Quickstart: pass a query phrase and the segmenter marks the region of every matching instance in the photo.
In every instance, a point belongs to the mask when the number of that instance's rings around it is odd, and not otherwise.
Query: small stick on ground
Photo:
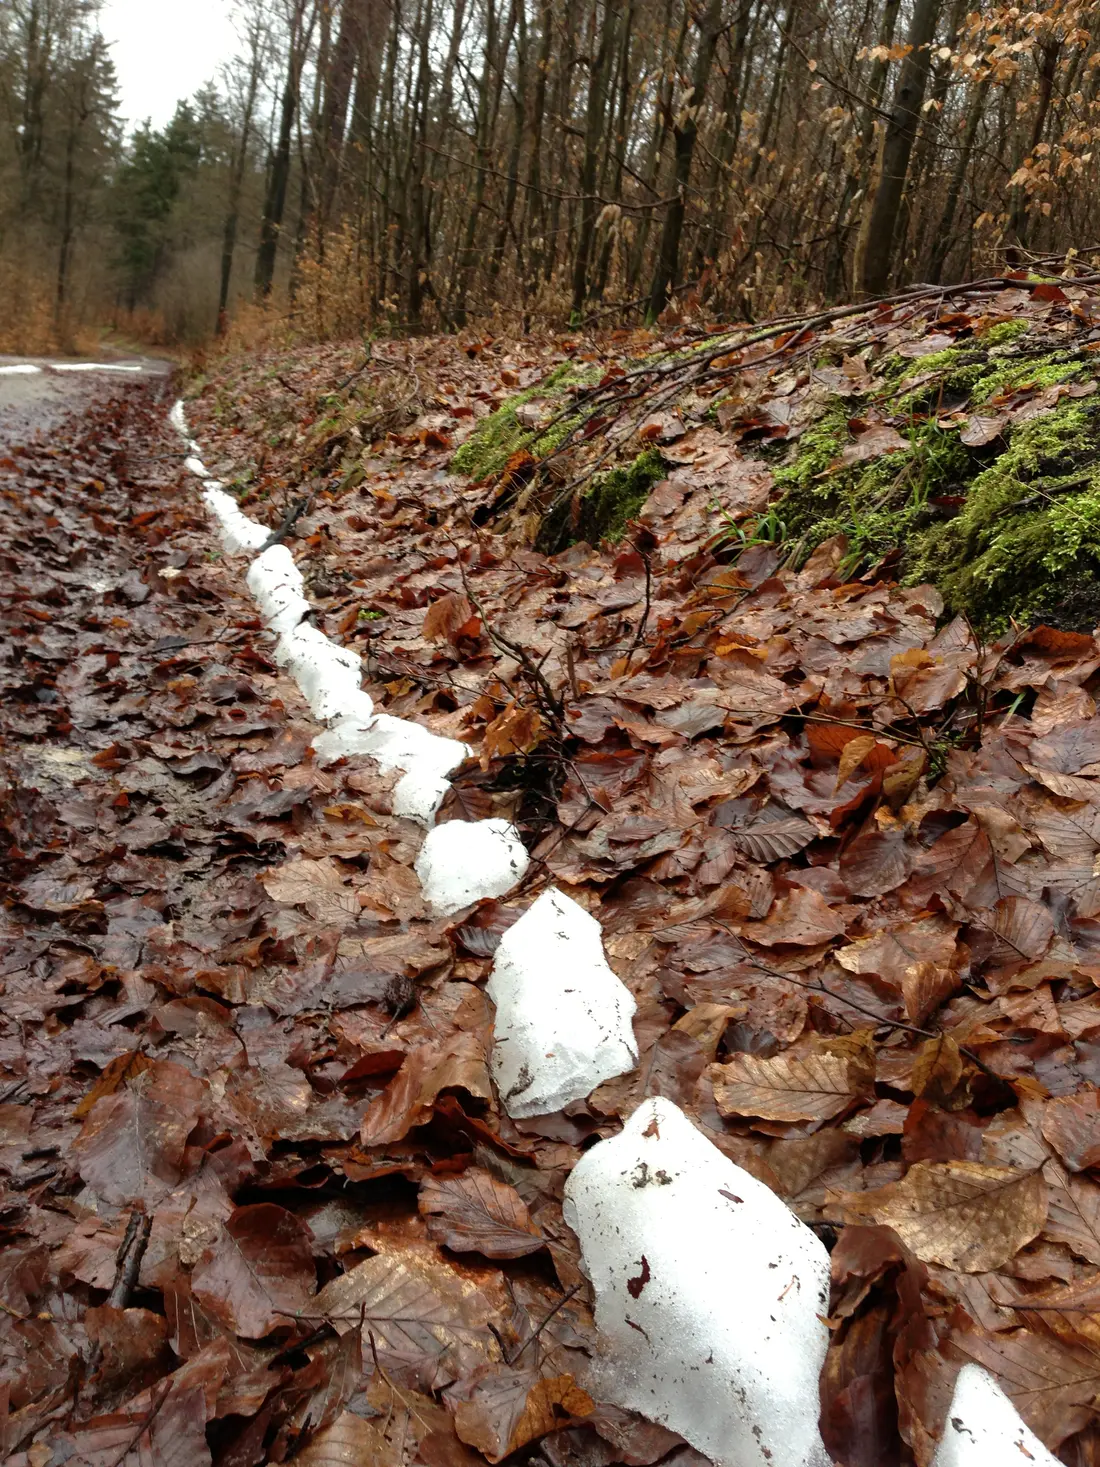
[[[516,1364],[531,1343],[537,1339],[554,1317],[574,1295],[578,1293],[582,1286],[583,1281],[579,1281],[560,1298],[528,1337],[510,1357],[506,1360],[506,1364],[510,1367]]]
[[[314,495],[310,494],[295,501],[287,510],[279,526],[271,534],[258,553],[262,553],[268,549],[283,542],[299,519],[311,510],[314,500]]]
[[[116,1270],[114,1282],[107,1300],[107,1306],[120,1310],[125,1309],[136,1285],[151,1233],[152,1217],[135,1207],[131,1212],[124,1235],[116,1256]],[[84,1368],[84,1380],[88,1382],[94,1375],[103,1354],[98,1341],[91,1349]]]

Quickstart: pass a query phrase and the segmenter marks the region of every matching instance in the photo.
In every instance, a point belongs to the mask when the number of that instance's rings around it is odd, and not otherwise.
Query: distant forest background
[[[1097,141],[1100,130],[1100,3],[1063,0],[1037,9],[928,0],[236,0],[239,52],[161,129],[122,130],[110,53],[97,27],[97,0],[0,0],[0,350],[71,346],[91,326],[163,343],[197,343],[262,309],[304,339],[472,325],[509,332],[584,323],[622,324],[671,310],[753,318],[923,282],[956,281],[1072,248],[1088,256],[1100,240]]]

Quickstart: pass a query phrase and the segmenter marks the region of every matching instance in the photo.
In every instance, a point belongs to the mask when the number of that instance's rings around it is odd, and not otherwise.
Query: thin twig
[[[632,542],[633,547],[642,558],[645,570],[645,601],[643,611],[634,640],[627,655],[624,676],[628,676],[634,654],[642,644],[646,633],[651,607],[652,585],[652,552],[648,550],[644,551]]]
[[[540,666],[536,664],[526,648],[506,636],[492,625],[484,608],[474,592],[461,557],[461,549],[451,536],[451,542],[459,553],[457,562],[465,594],[479,617],[489,639],[498,649],[517,659],[535,688],[537,697],[545,712],[560,733],[564,728],[564,702],[554,691]]]
[[[531,1343],[538,1338],[549,1323],[571,1298],[579,1292],[583,1285],[583,1279],[565,1293],[522,1344],[505,1362],[510,1368],[516,1364]]]
[[[933,1031],[899,1020],[890,1018],[852,1000],[848,999],[826,987],[822,979],[812,982],[803,981],[759,960],[749,951],[739,933],[735,932],[727,923],[719,921],[718,925],[728,932],[738,944],[746,961],[760,971],[776,979],[788,982],[806,991],[815,992],[853,1009],[876,1022],[879,1027],[899,1029],[923,1038],[941,1040],[948,1037],[943,1031]],[[959,1052],[990,1078],[1002,1084],[1006,1083],[1003,1076],[993,1069],[970,1049],[960,1045]]]

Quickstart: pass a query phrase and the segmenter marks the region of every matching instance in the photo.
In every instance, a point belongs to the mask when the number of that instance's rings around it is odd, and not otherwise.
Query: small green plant
[[[367,622],[381,620],[385,618],[385,613],[377,609],[361,608],[358,613],[357,621],[362,622]]]
[[[718,514],[724,522],[707,544],[713,554],[733,547],[738,555],[751,546],[762,544],[783,544],[788,538],[787,524],[780,518],[776,508],[771,508],[763,518],[757,520],[750,531],[738,524],[727,509],[713,501],[710,506],[711,513]]]

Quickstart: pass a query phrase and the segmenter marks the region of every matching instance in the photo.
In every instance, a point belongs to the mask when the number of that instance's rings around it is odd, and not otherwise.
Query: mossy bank
[[[911,585],[930,581],[940,589],[950,612],[965,612],[991,633],[1015,620],[1091,630],[1100,622],[1100,364],[1089,349],[1024,320],[1006,320],[962,337],[946,349],[923,357],[888,356],[870,364],[864,395],[839,397],[814,387],[800,431],[791,441],[756,450],[773,468],[776,491],[766,525],[781,526],[793,560],[802,561],[823,541],[842,534],[848,545],[841,573],[854,577],[885,561],[890,576]],[[496,409],[456,454],[452,467],[479,480],[501,475],[517,452],[548,458],[582,419],[570,409],[570,391],[590,380],[566,365]],[[658,452],[650,449],[596,476],[579,497],[551,504],[538,527],[538,547],[551,552],[577,540],[616,540],[665,470]],[[856,455],[859,419],[891,428],[894,451]],[[538,416],[519,412],[529,402],[543,408]],[[815,366],[838,365],[827,353]]]
[[[1044,342],[1023,322],[1007,322],[943,351],[916,361],[891,358],[879,367],[880,385],[863,402],[833,399],[784,456],[776,468],[779,514],[802,554],[838,533],[849,541],[848,571],[852,574],[896,552],[898,576],[907,583],[934,582],[952,611],[964,611],[993,631],[1014,619],[1098,623],[1100,607],[1088,593],[1100,568],[1100,393],[1096,393],[1095,358],[1077,348]],[[843,451],[854,441],[848,422],[862,410],[880,414],[909,447],[858,463],[845,464]]]

